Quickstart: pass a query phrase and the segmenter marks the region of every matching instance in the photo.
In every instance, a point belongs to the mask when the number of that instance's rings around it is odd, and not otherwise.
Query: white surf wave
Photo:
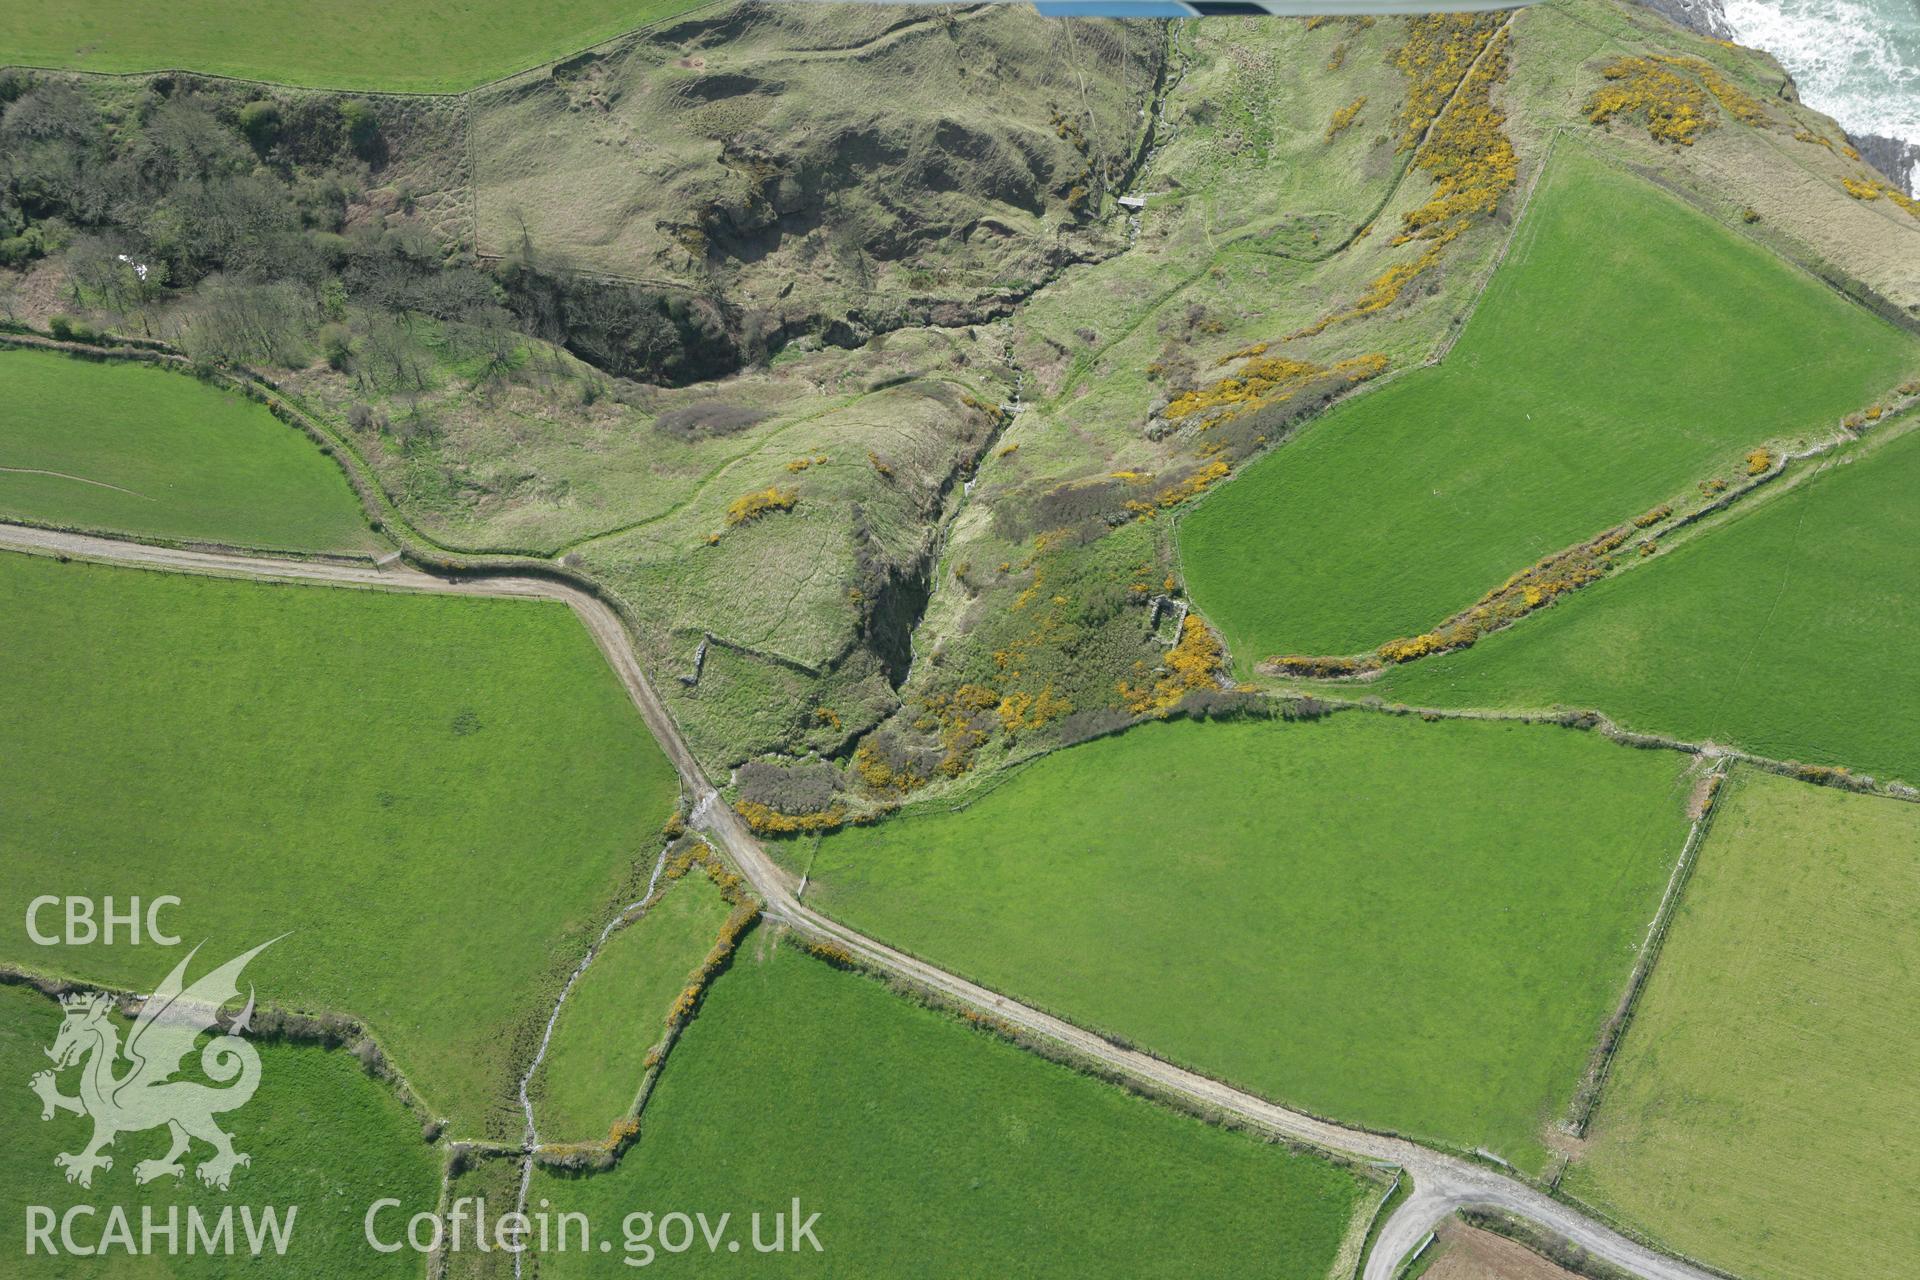
[[[1834,118],[1850,133],[1888,136],[1920,143],[1920,4],[1913,0],[1724,0],[1725,14],[1739,42],[1772,53],[1794,77],[1806,104]]]

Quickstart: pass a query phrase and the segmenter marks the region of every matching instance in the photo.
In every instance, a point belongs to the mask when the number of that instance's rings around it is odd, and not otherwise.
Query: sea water
[[[1795,78],[1803,101],[1837,120],[1849,133],[1882,135],[1920,144],[1920,0],[1723,0],[1724,13],[1739,43],[1769,51]],[[1909,185],[1920,182],[1918,165]]]

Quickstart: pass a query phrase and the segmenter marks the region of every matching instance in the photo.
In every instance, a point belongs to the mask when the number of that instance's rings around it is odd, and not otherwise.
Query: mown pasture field
[[[1920,783],[1920,678],[1910,657],[1920,618],[1920,434],[1918,430],[1827,468],[1795,489],[1765,499],[1632,571],[1588,588],[1465,651],[1424,659],[1387,672],[1374,691],[1415,705],[1595,707],[1631,728],[1730,743],[1758,753]]]
[[[182,898],[168,922],[212,964],[285,933],[247,969],[263,1003],[348,1013],[369,1024],[436,1113],[452,1118],[455,1133],[519,1130],[512,1080],[530,1057],[559,982],[654,850],[678,781],[586,632],[560,604],[421,596],[168,575],[0,554],[0,686],[8,690],[8,714],[0,719],[0,893],[20,904],[37,895]],[[151,946],[43,947],[28,940],[23,911],[12,911],[0,932],[0,960],[82,979],[141,988],[163,954]]]
[[[378,544],[344,475],[309,439],[245,397],[173,372],[125,362],[94,362],[48,352],[0,348],[0,517],[150,538],[207,541],[274,550],[361,552]]]
[[[1441,366],[1419,370],[1340,407],[1208,497],[1180,525],[1182,555],[1193,598],[1224,634],[1242,672],[1276,654],[1346,654],[1427,630],[1538,558],[1598,534],[1719,473],[1734,475],[1746,451],[1778,437],[1826,435],[1847,413],[1867,406],[1920,364],[1913,340],[1742,238],[1574,145],[1562,146],[1462,339]]]
[[[793,1198],[822,1215],[815,1231],[824,1251],[771,1256],[753,1252],[688,1255],[702,1274],[1085,1276],[1091,1274],[1260,1275],[1315,1280],[1327,1275],[1352,1221],[1381,1189],[1321,1159],[1208,1126],[1026,1053],[898,997],[876,982],[840,971],[763,938],[746,944],[673,1051],[643,1115],[640,1137],[615,1170],[578,1179],[537,1171],[531,1198],[588,1214],[599,1233],[614,1235],[613,1253],[544,1254],[539,1272],[550,1279],[627,1273],[617,1229],[635,1209],[732,1214],[735,1236],[750,1241],[750,1214],[785,1212]]]
[[[634,923],[613,933],[571,991],[561,1011],[547,1054],[529,1089],[543,1141],[577,1141],[604,1137],[611,1123],[627,1114],[644,1073],[646,1051],[663,1039],[667,1009],[716,941],[730,908],[704,877],[695,876],[672,882],[664,896]]]
[[[234,1170],[229,1192],[208,1188],[192,1172],[213,1148],[197,1142],[185,1158],[186,1176],[136,1185],[134,1164],[165,1155],[170,1142],[164,1128],[121,1134],[110,1149],[113,1168],[96,1172],[91,1189],[68,1184],[54,1154],[80,1151],[91,1137],[92,1121],[63,1111],[43,1123],[39,1098],[26,1086],[30,1077],[50,1066],[42,1051],[53,1044],[63,1018],[58,1003],[24,986],[0,986],[0,1070],[9,1087],[0,1091],[0,1126],[8,1136],[0,1155],[0,1191],[14,1210],[0,1217],[0,1246],[9,1256],[8,1273],[29,1280],[77,1277],[209,1280],[258,1275],[264,1263],[238,1256],[131,1257],[116,1249],[108,1257],[27,1256],[25,1205],[44,1206],[61,1215],[74,1205],[98,1205],[95,1217],[77,1219],[76,1234],[82,1244],[97,1243],[110,1205],[125,1206],[138,1242],[142,1207],[151,1207],[162,1223],[175,1205],[181,1218],[180,1247],[184,1253],[188,1205],[214,1220],[225,1206],[235,1207],[235,1240],[244,1242],[238,1206],[297,1208],[285,1258],[268,1257],[274,1274],[300,1278],[424,1276],[426,1268],[419,1254],[378,1255],[363,1242],[362,1217],[374,1199],[400,1198],[399,1218],[434,1207],[439,1192],[441,1155],[423,1140],[419,1122],[384,1085],[367,1076],[351,1053],[304,1045],[256,1042],[262,1065],[258,1090],[246,1105],[217,1118],[252,1163]],[[141,983],[148,988],[163,978],[178,954],[145,947],[148,970]],[[79,1070],[69,1069],[59,1079],[62,1094],[77,1095]],[[189,1059],[187,1079],[197,1074],[197,1054]],[[130,1022],[114,1019],[123,1038]]]
[[[1687,829],[1683,756],[1625,749],[1594,735],[1557,728],[1346,713],[1318,723],[1157,723],[1039,759],[959,810],[908,816],[826,837],[813,861],[809,902],[847,923],[995,987],[1262,1094],[1326,1115],[1464,1148],[1484,1147],[1525,1168],[1541,1163],[1540,1128],[1565,1108],[1603,1020],[1619,993]]]
[[[1909,1274],[1920,1231],[1907,1173],[1920,1126],[1910,1102],[1920,1029],[1913,1015],[1913,975],[1920,966],[1920,806],[1813,786],[1756,771],[1736,770],[1596,1111],[1586,1153],[1568,1174],[1567,1187],[1693,1256],[1754,1280],[1809,1280],[1840,1275],[1871,1280]]]
[[[258,6],[235,0],[195,0],[162,8],[132,0],[107,0],[91,6],[11,6],[0,24],[0,62],[98,72],[139,72],[177,69],[318,88],[426,93],[454,92],[560,58],[635,28],[697,8],[697,0],[577,0],[534,14],[506,0],[407,0],[399,4],[352,0],[317,9]]]

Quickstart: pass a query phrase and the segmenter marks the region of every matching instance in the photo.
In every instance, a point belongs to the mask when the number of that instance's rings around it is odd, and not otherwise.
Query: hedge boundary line
[[[689,835],[664,854],[660,881],[648,897],[622,914],[613,933],[639,923],[675,885],[696,869],[702,872],[732,909],[703,961],[689,973],[687,981],[664,1017],[662,1037],[647,1049],[645,1067],[632,1101],[622,1115],[615,1118],[605,1139],[599,1141],[535,1143],[523,1151],[532,1162],[546,1168],[585,1173],[612,1169],[639,1137],[644,1111],[674,1045],[697,1015],[713,983],[729,968],[740,943],[761,917],[764,905],[750,893],[743,878],[726,866],[706,840]]]
[[[1336,655],[1271,655],[1255,663],[1260,674],[1343,683],[1364,683],[1395,667],[1472,647],[1477,642],[1545,611],[1560,597],[1632,571],[1673,537],[1731,509],[1762,488],[1782,479],[1796,465],[1865,441],[1880,443],[1904,435],[1915,423],[1901,420],[1920,405],[1920,392],[1906,389],[1920,383],[1912,378],[1866,409],[1850,414],[1834,433],[1798,450],[1780,447],[1777,437],[1749,451],[1748,458],[1768,457],[1763,471],[1753,472],[1691,511],[1669,518],[1676,500],[1666,500],[1643,515],[1624,520],[1592,536],[1542,556],[1469,605],[1452,613],[1419,636],[1390,640],[1364,652]],[[1500,613],[1500,605],[1528,583],[1531,575],[1575,563],[1580,557],[1605,563],[1628,546],[1639,548],[1638,556],[1623,557],[1592,577],[1567,579],[1567,585],[1552,588],[1543,600],[1510,614]],[[1427,638],[1436,643],[1407,657],[1389,656],[1389,648]],[[1481,623],[1473,615],[1490,610],[1493,616]],[[1453,637],[1462,629],[1469,633],[1464,641]],[[1795,478],[1795,485],[1809,477],[1803,474]]]
[[[402,1105],[421,1122],[423,1141],[433,1146],[445,1132],[448,1121],[429,1106],[421,1093],[388,1052],[373,1029],[355,1015],[326,1010],[304,1011],[275,1004],[256,1005],[248,1038],[257,1043],[313,1044],[329,1051],[346,1049],[358,1060],[365,1075],[385,1086]],[[25,987],[52,1001],[80,992],[98,992],[111,998],[122,1015],[133,1018],[148,998],[126,988],[47,974],[9,963],[0,965],[0,986]]]
[[[1708,789],[1700,816],[1692,824],[1626,986],[1615,1009],[1603,1027],[1580,1085],[1576,1089],[1564,1127],[1576,1138],[1585,1138],[1609,1078],[1612,1062],[1626,1036],[1642,994],[1660,954],[1700,852],[1710,832],[1730,770],[1727,760],[1715,761],[1701,783]],[[1552,1181],[1557,1186],[1560,1178],[1557,1173]]]

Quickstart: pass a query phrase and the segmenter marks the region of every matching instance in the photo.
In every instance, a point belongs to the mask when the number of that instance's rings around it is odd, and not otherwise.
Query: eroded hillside
[[[33,74],[8,81],[7,301],[16,320],[156,337],[209,364],[257,368],[327,423],[376,476],[392,514],[442,549],[555,559],[622,602],[646,657],[706,764],[828,758],[834,786],[802,813],[763,769],[758,814],[777,824],[820,826],[978,775],[985,764],[1230,695],[1229,653],[1188,601],[1176,529],[1182,510],[1342,400],[1446,357],[1498,267],[1556,146],[1576,146],[1822,278],[1890,321],[1911,326],[1920,303],[1920,216],[1806,108],[1771,58],[1685,33],[1647,10],[1606,0],[1561,0],[1506,16],[1333,21],[1059,22],[996,6],[943,11],[740,4],[681,19],[458,100],[373,99],[176,77],[112,79]],[[179,239],[159,210],[233,209],[226,238]]]

